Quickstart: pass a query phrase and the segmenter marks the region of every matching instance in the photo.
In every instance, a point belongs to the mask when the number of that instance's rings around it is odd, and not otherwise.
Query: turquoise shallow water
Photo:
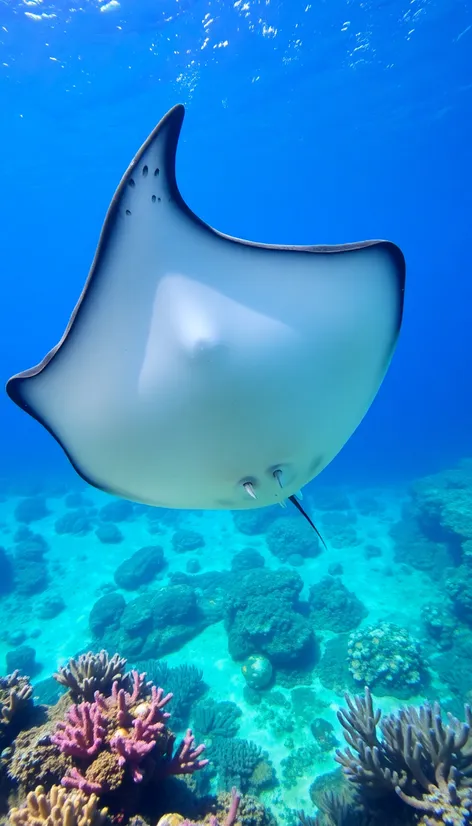
[[[165,112],[181,101],[187,113],[177,157],[177,176],[183,197],[198,216],[222,232],[267,244],[339,244],[371,238],[390,238],[406,254],[407,285],[402,333],[386,378],[361,424],[332,463],[303,490],[303,505],[326,541],[325,550],[294,507],[247,513],[152,510],[115,499],[81,482],[48,432],[0,395],[0,821],[11,826],[51,826],[47,810],[57,801],[54,826],[96,826],[101,819],[92,807],[109,808],[107,826],[179,826],[185,819],[209,826],[301,826],[471,826],[471,762],[470,713],[462,705],[471,701],[472,617],[470,566],[472,535],[470,269],[472,98],[472,7],[468,0],[333,0],[328,3],[275,0],[130,0],[96,1],[0,0],[0,367],[3,380],[39,361],[60,338],[84,284],[106,210],[131,157]],[[71,685],[70,658],[103,649],[126,658],[128,672],[135,669],[176,695],[160,708],[163,697],[97,659],[79,661],[97,682]],[[203,753],[189,756],[188,725],[211,762],[199,768]],[[349,784],[342,781],[335,751],[349,746],[354,756],[340,755]],[[41,781],[47,800],[27,797]],[[57,668],[73,691],[61,696]],[[345,692],[362,698],[346,712]],[[69,807],[87,807],[83,821]],[[243,795],[236,812],[232,786]],[[320,794],[328,784],[335,798]]]
[[[85,487],[57,482],[49,488],[39,485],[27,496],[18,487],[4,493],[1,508],[2,543],[14,574],[13,585],[0,601],[2,628],[0,657],[12,666],[24,662],[40,699],[52,702],[50,675],[78,652],[107,648],[111,654],[118,650],[128,658],[129,666],[148,667],[156,656],[173,668],[187,664],[201,670],[206,690],[179,722],[181,727],[192,723],[200,703],[206,700],[233,702],[240,708],[237,736],[255,743],[268,754],[276,780],[257,791],[281,823],[293,819],[295,810],[314,811],[310,791],[313,781],[335,769],[334,752],[344,739],[337,715],[345,690],[362,693],[364,684],[369,684],[385,715],[402,705],[437,699],[457,714],[467,697],[466,681],[449,673],[446,663],[457,663],[471,642],[467,595],[459,596],[451,583],[465,581],[470,527],[471,465],[464,462],[461,467],[393,489],[355,489],[317,485],[302,503],[313,514],[329,548],[322,550],[300,516],[277,508],[243,514],[158,511],[129,505]],[[253,623],[267,622],[257,596],[265,591],[260,571],[275,579],[281,571],[300,579],[300,613],[317,642],[313,657],[298,656],[294,629],[281,645],[293,649],[293,660],[280,661],[280,644],[272,648],[276,665],[270,686],[250,692],[244,676],[244,643],[257,655],[266,650],[272,631],[268,625],[251,638]],[[157,635],[142,625],[147,606],[165,592],[173,599],[178,628],[168,614]],[[251,583],[256,583],[252,604],[253,615],[237,643],[229,618],[233,598],[241,599]],[[161,548],[158,562],[137,564],[143,548]],[[182,609],[188,589],[194,595],[203,614]],[[128,607],[113,606],[110,615],[105,603],[119,597]],[[328,736],[315,737],[320,721],[328,725]],[[31,558],[25,572],[21,557],[28,545]],[[221,771],[211,782],[215,791],[223,782]],[[182,688],[191,690],[188,675]],[[66,526],[78,534],[61,533]],[[241,570],[232,569],[239,558]],[[32,552],[40,543],[41,553]]]

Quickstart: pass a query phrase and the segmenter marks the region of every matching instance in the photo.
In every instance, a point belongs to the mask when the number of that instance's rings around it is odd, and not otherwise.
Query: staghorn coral
[[[347,709],[337,713],[349,748],[336,751],[336,760],[342,766],[346,779],[355,786],[359,798],[369,808],[373,800],[391,797],[391,811],[395,811],[395,798],[423,815],[419,822],[424,826],[468,826],[472,821],[472,713],[469,707],[465,707],[466,722],[462,723],[449,713],[446,724],[443,720],[439,703],[425,704],[418,709],[411,707],[403,708],[396,714],[391,714],[381,720],[381,709],[375,710],[370,692],[366,687],[364,697],[346,697]]]
[[[452,767],[446,776],[444,764],[439,763],[435,771],[435,782],[429,784],[426,777],[417,777],[423,787],[421,797],[406,794],[400,787],[396,787],[396,791],[401,800],[419,812],[425,813],[419,822],[425,826],[440,826],[445,823],[449,826],[465,826],[472,822],[472,790],[468,788],[461,788],[458,783],[459,775],[456,769]]]
[[[103,744],[106,731],[106,722],[100,705],[97,701],[93,703],[84,702],[79,705],[73,705],[67,715],[67,722],[57,722],[56,734],[51,737],[51,742],[59,748],[66,755],[80,759],[96,756]]]
[[[83,700],[92,701],[97,690],[104,694],[109,693],[114,682],[123,680],[127,661],[115,653],[111,658],[106,650],[102,649],[98,654],[90,652],[81,655],[77,658],[71,658],[67,666],[60,667],[58,671],[53,674],[54,679],[69,690],[71,695],[75,702]]]
[[[98,798],[93,795],[89,797],[82,792],[75,790],[69,792],[58,786],[53,786],[47,794],[42,786],[37,786],[34,792],[30,792],[27,797],[26,804],[20,808],[11,808],[8,817],[11,826],[99,826],[107,820],[107,809],[98,809]]]

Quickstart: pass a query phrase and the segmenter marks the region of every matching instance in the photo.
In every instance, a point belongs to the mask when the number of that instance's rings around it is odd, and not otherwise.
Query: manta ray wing
[[[388,241],[373,241],[334,247],[289,247],[262,245],[223,235],[201,221],[185,203],[176,184],[175,155],[185,109],[179,105],[168,112],[140,149],[122,179],[109,208],[89,275],[62,339],[39,365],[8,380],[7,391],[12,400],[46,427],[62,447],[78,473],[92,485],[129,499],[157,506],[206,509],[258,507],[287,499],[313,478],[334,458],[363,418],[377,392],[391,360],[401,325],[406,267],[400,249]]]

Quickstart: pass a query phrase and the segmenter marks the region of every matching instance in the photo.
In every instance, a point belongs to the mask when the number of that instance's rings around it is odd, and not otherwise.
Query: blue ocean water
[[[195,213],[222,232],[259,242],[279,244],[338,244],[372,238],[391,239],[403,249],[408,269],[404,321],[398,347],[382,387],[363,422],[336,459],[305,492],[304,503],[327,539],[328,550],[313,556],[302,528],[283,527],[274,540],[273,514],[258,525],[243,524],[229,513],[148,513],[143,510],[102,511],[114,500],[79,481],[51,436],[0,394],[0,517],[5,559],[0,555],[0,619],[5,630],[0,640],[0,674],[22,660],[4,657],[22,647],[34,648],[36,684],[81,650],[119,647],[131,666],[163,657],[175,668],[184,663],[201,668],[212,697],[239,704],[243,719],[239,734],[267,750],[280,783],[260,792],[279,822],[293,823],[296,809],[314,810],[312,779],[334,768],[332,746],[323,752],[313,733],[313,719],[328,720],[340,742],[342,735],[336,716],[343,690],[356,689],[342,677],[300,677],[297,663],[280,665],[268,696],[248,698],[241,665],[251,646],[237,654],[223,609],[210,623],[208,605],[231,601],[228,583],[210,578],[214,570],[236,573],[232,558],[249,546],[260,554],[275,578],[286,565],[299,584],[311,617],[322,659],[328,642],[364,631],[375,640],[393,634],[405,659],[420,646],[428,678],[416,680],[414,664],[405,679],[416,691],[379,691],[384,706],[395,709],[404,698],[445,700],[456,715],[467,679],[447,683],[442,656],[469,663],[472,613],[464,593],[472,534],[472,385],[471,281],[470,277],[472,102],[472,4],[463,0],[229,0],[87,0],[74,6],[61,2],[0,0],[1,239],[0,370],[3,381],[38,362],[59,339],[84,283],[110,199],[132,156],[164,113],[177,102],[185,103],[186,115],[177,158],[177,177],[182,194]],[[160,648],[147,625],[124,639],[110,618],[123,607],[166,587],[190,588],[205,605],[193,631]],[[121,587],[116,569],[141,548],[161,546],[168,565],[132,560],[133,587]],[[89,615],[97,601],[113,593],[118,601],[95,637]],[[315,693],[292,715],[283,704],[297,685]],[[352,620],[319,619],[342,602]],[[425,616],[450,599],[450,615],[428,623]],[[259,640],[252,654],[266,657],[267,651]],[[187,578],[199,569],[211,582]],[[335,656],[321,671],[336,672]],[[363,671],[357,687],[370,680]],[[391,664],[398,653],[384,654]]]

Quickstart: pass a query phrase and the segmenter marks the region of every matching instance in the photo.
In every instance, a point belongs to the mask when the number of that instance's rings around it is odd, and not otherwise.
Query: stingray
[[[258,508],[290,499],[302,511],[295,494],[331,462],[361,422],[378,391],[393,356],[402,321],[405,275],[404,255],[394,243],[379,240],[333,246],[287,246],[260,244],[223,234],[202,221],[185,203],[176,182],[175,159],[185,108],[178,104],[164,116],[135,156],[119,184],[107,212],[89,275],[61,340],[38,365],[9,379],[6,387],[11,399],[47,429],[60,445],[77,472],[91,485],[120,497],[158,507],[205,510]],[[195,160],[195,172],[204,187],[207,174]]]

